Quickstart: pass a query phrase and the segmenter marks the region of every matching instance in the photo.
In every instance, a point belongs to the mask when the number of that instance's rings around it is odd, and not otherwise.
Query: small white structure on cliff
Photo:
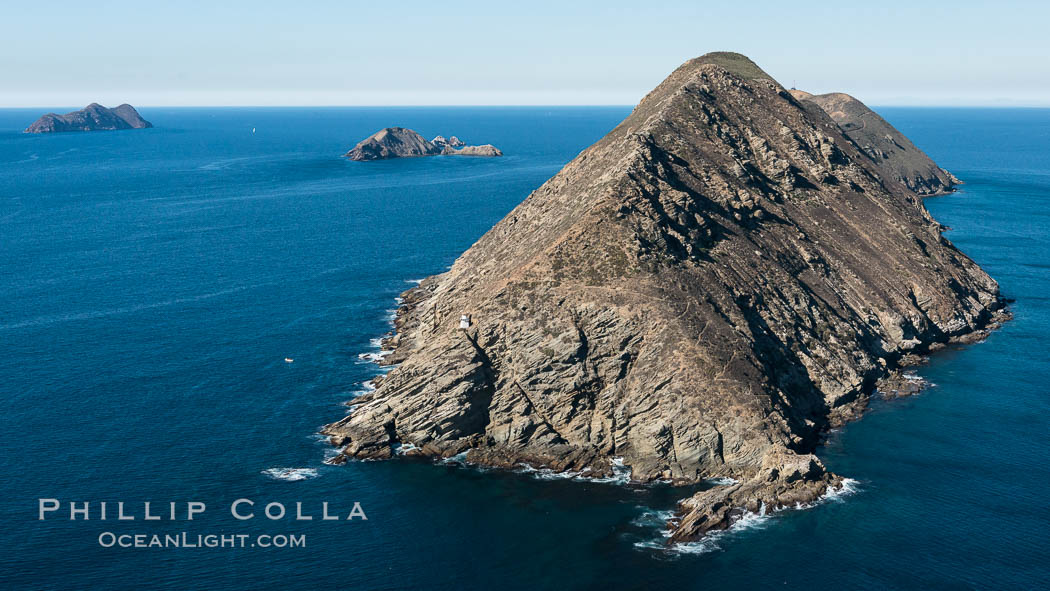
[[[471,320],[470,315],[464,314],[460,316],[459,328],[465,330],[470,328],[471,324]]]

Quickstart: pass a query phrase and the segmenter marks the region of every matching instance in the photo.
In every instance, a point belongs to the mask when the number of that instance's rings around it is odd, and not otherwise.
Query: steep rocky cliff
[[[94,131],[151,128],[152,124],[142,118],[132,105],[123,104],[111,109],[102,106],[96,103],[92,103],[83,109],[62,115],[50,113],[44,115],[26,129],[24,133],[44,133],[82,131]]]
[[[791,93],[798,99],[810,101],[817,105],[839,124],[845,134],[876,162],[882,171],[891,178],[902,182],[919,195],[927,196],[950,192],[959,181],[954,175],[938,166],[905,136],[862,102],[847,94],[837,93],[814,95],[793,89]]]
[[[323,429],[345,458],[387,458],[397,453],[436,457],[467,453],[466,461],[499,467],[523,463],[602,476],[621,460],[637,481],[668,479],[683,483],[730,476],[739,482],[705,491],[683,501],[673,540],[685,540],[729,524],[745,510],[812,500],[840,482],[812,453],[823,430],[857,412],[877,381],[895,368],[902,357],[974,332],[989,323],[1002,306],[996,283],[946,240],[913,191],[890,176],[820,109],[800,102],[743,55],[716,52],[685,63],[647,96],[621,124],[563,168],[467,250],[446,273],[428,278],[403,296],[387,361],[398,364],[372,392],[355,400],[351,414]],[[468,328],[460,329],[461,315],[469,315]]]
[[[390,127],[379,131],[360,142],[345,155],[352,160],[364,161],[408,157],[415,157],[435,155],[498,156],[502,156],[502,151],[489,144],[478,146],[467,146],[455,136],[448,140],[439,135],[430,142],[414,130],[398,127]]]

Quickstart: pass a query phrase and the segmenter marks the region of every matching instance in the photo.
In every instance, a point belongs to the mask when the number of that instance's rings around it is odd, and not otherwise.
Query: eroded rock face
[[[686,540],[730,523],[739,511],[809,501],[841,482],[811,454],[827,426],[856,415],[878,379],[896,367],[898,359],[983,328],[1003,305],[996,283],[944,237],[913,191],[884,173],[821,109],[806,107],[743,55],[718,53],[688,61],[645,97],[625,121],[563,168],[467,250],[447,273],[431,277],[404,295],[387,362],[398,364],[348,416],[323,429],[347,458],[384,458],[408,443],[416,455],[440,457],[467,452],[467,461],[496,466],[527,464],[603,474],[620,458],[638,481],[669,479],[682,483],[729,476],[738,484],[698,494],[683,502],[672,540]],[[460,330],[460,315],[470,315],[470,327]]]
[[[825,111],[860,148],[872,158],[885,175],[903,183],[916,193],[922,196],[942,194],[952,191],[954,186],[960,182],[954,175],[938,166],[906,137],[863,103],[848,94],[836,93],[814,95],[793,89],[792,94],[800,100],[811,101]]]
[[[113,130],[151,128],[152,124],[142,118],[136,110],[129,103],[110,109],[96,103],[92,103],[83,109],[62,115],[50,113],[44,115],[26,129],[24,133],[49,133],[60,132]]]
[[[476,146],[468,146],[458,149],[450,148],[451,151],[442,152],[447,154],[473,156],[494,157],[502,156],[504,154],[497,148],[489,143],[484,145]]]
[[[440,135],[429,141],[415,131],[399,127],[391,127],[379,131],[359,143],[345,155],[352,160],[363,161],[396,158],[441,155],[502,156],[502,152],[491,145],[475,146],[467,146],[455,136],[448,140]]]

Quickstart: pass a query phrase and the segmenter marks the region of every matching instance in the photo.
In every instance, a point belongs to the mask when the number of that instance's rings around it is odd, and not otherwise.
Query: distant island
[[[447,140],[440,135],[429,141],[413,130],[400,127],[389,127],[381,130],[358,143],[346,156],[354,161],[367,161],[397,158],[439,155],[457,155],[495,157],[503,155],[502,151],[490,144],[469,146],[455,136]]]
[[[52,133],[61,132],[117,130],[151,128],[152,124],[141,117],[134,107],[128,104],[122,104],[114,108],[107,108],[97,103],[92,103],[83,109],[62,115],[51,113],[45,114],[26,129],[24,133]]]

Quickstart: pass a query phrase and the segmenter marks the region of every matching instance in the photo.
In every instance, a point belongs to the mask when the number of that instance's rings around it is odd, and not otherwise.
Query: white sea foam
[[[845,498],[857,493],[861,490],[859,481],[849,478],[844,478],[841,487],[837,489],[829,486],[824,496],[819,499],[815,503],[828,502],[844,502]]]
[[[612,476],[593,478],[585,478],[589,482],[596,482],[618,484],[627,484],[631,482],[632,478],[632,473],[630,467],[625,466],[623,457],[616,457],[611,459],[611,468]]]
[[[670,510],[659,510],[644,508],[643,512],[630,523],[639,527],[656,527],[666,531],[666,524],[674,515],[674,511]]]
[[[659,549],[672,554],[703,554],[721,549],[720,542],[739,533],[751,530],[764,529],[771,518],[763,504],[757,512],[746,512],[727,529],[707,532],[704,537],[697,541],[678,543],[669,546],[657,539],[634,544],[637,548]],[[664,530],[659,533],[664,538],[670,537],[671,531]]]
[[[374,363],[378,363],[393,352],[392,350],[383,349],[383,337],[377,337],[370,340],[370,344],[373,350],[368,352],[360,353],[357,357],[365,362]]]
[[[666,545],[666,538],[670,536],[670,531],[662,527],[665,522],[673,516],[673,512],[663,512],[648,510],[631,523],[644,527],[651,524],[661,527],[658,535],[652,539],[636,542],[633,546],[645,550],[657,550],[674,554],[700,554],[720,550],[720,542],[741,532],[766,528],[769,524],[773,514],[781,511],[807,509],[829,502],[844,502],[845,498],[861,491],[858,480],[845,478],[838,489],[829,486],[825,494],[813,502],[786,507],[769,512],[763,504],[758,512],[746,512],[726,530],[710,531],[698,541]],[[656,523],[656,517],[666,515],[662,521]]]
[[[349,393],[350,399],[345,401],[344,403],[348,408],[348,414],[354,410],[358,405],[353,403],[353,400],[363,395],[367,394],[376,390],[376,387],[372,379],[361,383],[360,388]]]
[[[318,476],[317,469],[311,468],[269,468],[261,472],[275,479],[287,481],[299,481],[309,479]]]
[[[629,483],[631,479],[631,470],[624,465],[622,457],[612,458],[612,475],[605,477],[591,477],[586,475],[592,471],[589,467],[579,471],[556,471],[549,468],[537,468],[526,463],[519,463],[514,471],[524,474],[528,474],[540,480],[577,480],[583,482],[589,482],[623,484]]]
[[[372,363],[378,363],[393,352],[392,350],[381,350],[374,352],[362,353],[358,355],[358,358],[364,361]]]
[[[557,472],[549,469],[540,469],[532,472],[532,475],[536,478],[542,480],[565,480],[574,479],[581,476],[582,472],[566,471]]]
[[[417,446],[411,443],[402,443],[400,444],[396,444],[393,446],[393,451],[395,455],[403,455],[408,452],[414,450],[419,449]]]
[[[718,477],[714,478],[704,479],[704,483],[717,486],[724,486],[736,484],[740,482],[730,477]]]
[[[466,460],[468,452],[464,451],[456,455],[441,459],[439,463],[450,464],[456,464],[460,465],[465,466],[469,465]]]
[[[420,279],[409,279],[404,282],[408,283],[418,285],[422,283],[425,280],[422,278]]]

